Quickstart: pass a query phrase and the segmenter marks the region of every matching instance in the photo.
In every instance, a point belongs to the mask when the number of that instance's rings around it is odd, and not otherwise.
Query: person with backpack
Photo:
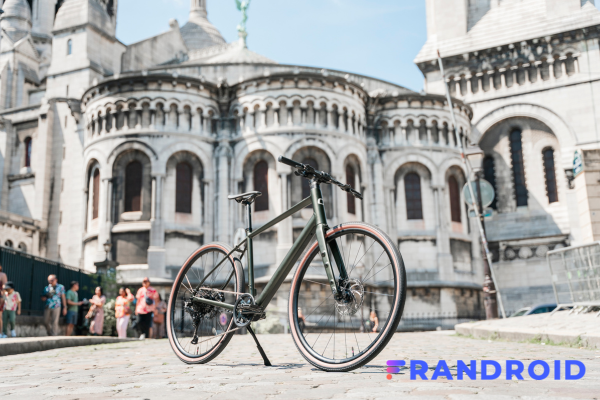
[[[151,338],[153,321],[153,314],[156,308],[156,304],[158,300],[158,292],[150,285],[150,281],[148,277],[142,279],[142,286],[138,291],[136,295],[136,300],[137,300],[135,312],[138,320],[137,325],[141,333],[140,340],[147,338]]]

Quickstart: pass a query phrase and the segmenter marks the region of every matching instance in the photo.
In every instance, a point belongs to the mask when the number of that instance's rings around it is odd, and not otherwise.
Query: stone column
[[[279,107],[275,107],[273,108],[274,116],[274,127],[277,128],[280,126],[279,117],[279,112],[280,108]]]
[[[260,128],[262,129],[266,128],[267,125],[266,120],[266,109],[261,109],[257,111],[260,113]]]
[[[216,157],[215,161],[216,169],[216,184],[215,188],[216,192],[215,236],[216,240],[231,243],[231,233],[229,229],[230,221],[230,215],[229,211],[230,203],[228,199],[229,191],[229,174],[230,162],[232,154],[232,150],[227,140],[222,138],[215,152]]]
[[[166,277],[165,262],[165,235],[162,214],[163,183],[165,177],[165,173],[157,173],[152,176],[151,222],[150,233],[150,246],[148,249],[148,259],[149,273],[153,276],[162,277]]]
[[[192,109],[191,112],[190,116],[191,120],[191,131],[194,133],[198,133],[200,130],[200,118],[198,113],[197,110]]]
[[[292,216],[280,222],[277,226],[277,238],[276,261],[278,267],[291,247],[293,242],[293,233]],[[280,190],[280,209],[275,211],[279,213],[286,211],[290,206],[290,191],[289,186],[290,176],[290,172],[284,172],[279,174]]]
[[[213,181],[209,179],[205,179],[201,182],[204,186],[204,197],[203,201],[204,213],[203,223],[204,237],[204,243],[214,241],[214,188]]]
[[[453,280],[453,262],[450,250],[450,243],[449,234],[445,220],[444,194],[445,192],[443,186],[432,186],[434,197],[435,223],[438,266],[439,280]]]
[[[103,247],[104,242],[111,240],[111,236],[112,222],[110,217],[111,215],[111,205],[112,181],[112,177],[103,177],[103,171],[100,171],[100,176],[101,180],[99,196],[98,233],[98,243],[95,261],[100,261],[104,260],[106,254]],[[90,221],[89,215],[90,215],[89,209],[85,216],[87,221]],[[91,206],[91,200],[88,195],[88,205]]]

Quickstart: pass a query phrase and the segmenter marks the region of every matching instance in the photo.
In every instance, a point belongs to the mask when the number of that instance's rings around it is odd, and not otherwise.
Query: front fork
[[[326,233],[329,228],[327,223],[323,199],[319,184],[315,181],[311,181],[311,195],[316,222],[316,235],[319,247],[319,251],[322,258],[327,276],[334,298],[338,300],[344,297],[340,287],[339,283],[345,281],[348,277],[345,265],[339,248],[335,240],[329,243],[329,248],[339,270],[339,281],[336,280],[334,274],[330,256],[326,240]]]

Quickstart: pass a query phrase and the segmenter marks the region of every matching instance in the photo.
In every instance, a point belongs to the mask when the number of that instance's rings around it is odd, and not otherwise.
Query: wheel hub
[[[349,279],[341,282],[340,288],[344,295],[340,299],[336,299],[336,303],[335,305],[337,312],[341,315],[352,316],[358,312],[363,303],[364,297],[364,285],[357,279]]]

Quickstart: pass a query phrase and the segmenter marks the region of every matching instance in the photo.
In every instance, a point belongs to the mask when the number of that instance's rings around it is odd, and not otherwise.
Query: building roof
[[[190,13],[190,19],[181,29],[181,34],[185,42],[188,49],[193,50],[205,48],[226,43],[226,42],[216,27],[211,24],[206,17],[196,13]]]
[[[600,24],[600,12],[592,3],[588,2],[579,9],[566,15],[554,16],[549,16],[547,12],[546,0],[503,0],[500,5],[491,9],[463,36],[447,40],[438,40],[430,37],[415,59],[415,64],[435,59],[437,57],[436,50],[439,50],[443,57],[458,55],[466,53],[542,37]]]
[[[113,22],[108,14],[101,4],[95,0],[67,0],[60,8],[56,16],[53,31],[59,31],[84,25],[89,24],[93,25],[102,31],[114,37],[115,27]]]

